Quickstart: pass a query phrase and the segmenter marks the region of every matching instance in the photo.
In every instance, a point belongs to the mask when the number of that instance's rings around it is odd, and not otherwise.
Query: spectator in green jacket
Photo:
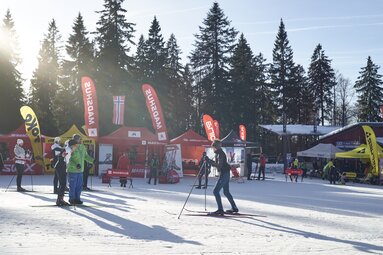
[[[86,147],[82,143],[81,135],[75,134],[72,140],[68,143],[69,147],[72,147],[71,155],[68,163],[67,164],[67,169],[69,181],[69,204],[81,204],[83,203],[80,198],[81,193],[83,184],[83,177],[84,167],[85,161],[89,163],[93,163],[94,159],[88,155]]]

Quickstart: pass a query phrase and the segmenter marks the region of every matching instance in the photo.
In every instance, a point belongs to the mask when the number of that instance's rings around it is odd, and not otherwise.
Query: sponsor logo
[[[208,121],[205,123],[208,135],[209,140],[212,141],[217,138],[216,137],[215,135],[213,123],[210,121]]]
[[[95,123],[95,118],[93,98],[93,95],[90,81],[88,81],[84,83],[86,99],[86,105],[88,113],[88,125],[94,125]]]
[[[145,94],[147,97],[148,102],[149,102],[151,113],[155,122],[156,128],[158,130],[162,128],[162,124],[160,116],[158,109],[158,108],[155,101],[153,97],[153,93],[152,93],[151,89],[147,89],[146,91],[145,89]]]
[[[139,138],[141,137],[141,131],[128,131],[128,137]]]
[[[91,137],[97,137],[97,128],[89,128],[88,131],[88,136]]]
[[[167,140],[166,133],[164,132],[159,132],[158,135],[158,140],[161,141]]]

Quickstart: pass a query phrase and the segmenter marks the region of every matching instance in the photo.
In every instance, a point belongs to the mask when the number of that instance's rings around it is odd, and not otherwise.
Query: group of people
[[[91,165],[87,164],[93,164],[94,159],[88,154],[86,147],[82,143],[82,139],[80,135],[74,134],[70,140],[67,141],[63,147],[60,143],[61,141],[60,137],[56,137],[52,146],[53,159],[52,164],[55,170],[55,174],[58,180],[57,196],[56,205],[61,206],[77,204],[82,204],[83,202],[80,198],[82,190],[84,189],[84,179],[85,181],[85,187],[87,187],[86,181]],[[69,203],[64,200],[65,191],[67,183],[67,177],[69,184]],[[85,179],[84,176],[84,171],[85,173]]]

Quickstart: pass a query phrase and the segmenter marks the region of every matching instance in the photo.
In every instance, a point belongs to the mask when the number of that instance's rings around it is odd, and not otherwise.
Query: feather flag
[[[203,121],[208,140],[211,141],[218,139],[215,132],[214,125],[214,121],[212,117],[210,115],[204,114],[203,117]]]
[[[84,106],[84,117],[86,129],[86,132],[89,137],[98,137],[99,126],[98,113],[98,107],[96,91],[94,84],[92,79],[88,77],[82,77],[81,81],[82,83],[82,87]]]
[[[125,100],[125,96],[113,96],[113,102],[114,106],[113,111],[113,121],[112,119],[113,124],[120,125],[124,125],[124,112]]]
[[[43,166],[44,166],[43,159],[43,148],[42,144],[40,128],[38,120],[35,113],[34,112],[29,106],[23,106],[20,108],[20,112],[25,122],[25,126],[26,132],[29,138],[31,143],[35,161],[39,164]]]
[[[246,141],[246,127],[243,125],[239,125],[239,135],[241,140]]]
[[[167,130],[165,120],[163,115],[161,106],[156,92],[153,88],[153,87],[148,84],[143,84],[142,87],[142,92],[143,92],[146,99],[146,103],[147,107],[152,119],[152,123],[158,137],[159,142],[160,141],[164,141],[168,140]]]
[[[370,157],[372,175],[377,176],[379,175],[379,164],[378,151],[376,137],[374,132],[370,126],[365,126],[363,125],[362,127],[364,131],[368,150]]]

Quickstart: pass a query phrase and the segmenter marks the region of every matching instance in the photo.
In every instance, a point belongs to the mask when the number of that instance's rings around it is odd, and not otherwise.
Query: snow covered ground
[[[34,192],[22,193],[15,192],[15,182],[6,193],[4,192],[12,176],[0,176],[0,254],[210,254],[368,254],[383,254],[383,187],[356,184],[340,185],[331,185],[321,180],[306,180],[297,183],[285,182],[284,176],[278,175],[266,181],[247,181],[243,184],[231,182],[231,191],[241,212],[259,215],[254,217],[227,217],[223,218],[190,216],[190,212],[184,211],[179,220],[177,218],[194,181],[193,177],[184,177],[179,184],[165,184],[149,185],[142,179],[134,179],[134,189],[120,188],[118,180],[113,180],[111,189],[99,179],[93,176],[92,182],[93,192],[84,192],[82,198],[89,207],[65,208],[38,206],[54,204],[56,197],[52,192],[52,176],[33,176]],[[190,210],[205,211],[205,191],[194,189],[186,207]],[[209,186],[207,192],[207,211],[217,210],[212,191],[213,186]],[[23,176],[23,188],[31,189],[29,176]],[[227,200],[223,196],[224,209],[229,209]],[[210,178],[210,185],[215,184],[215,178]]]

